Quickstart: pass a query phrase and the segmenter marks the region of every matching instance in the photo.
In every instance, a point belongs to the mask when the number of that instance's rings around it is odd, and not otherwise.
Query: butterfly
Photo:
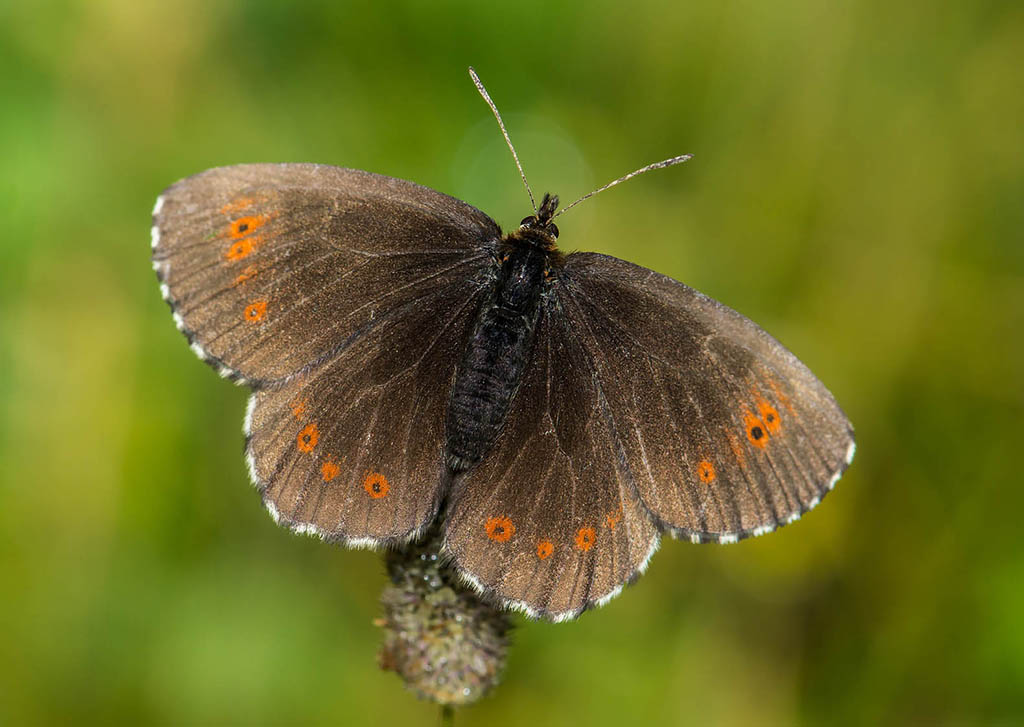
[[[312,164],[245,164],[208,170],[172,185],[160,195],[153,210],[152,263],[175,321],[196,354],[225,377],[252,388],[245,419],[245,455],[250,475],[275,522],[352,547],[401,546],[440,526],[444,552],[464,580],[500,605],[559,622],[607,601],[644,571],[663,533],[694,542],[729,543],[792,523],[830,491],[853,458],[853,427],[827,389],[793,354],[746,317],[668,277],[607,255],[558,250],[557,197],[550,196],[507,235],[489,216],[462,201],[410,182],[358,170]],[[474,74],[478,86],[501,124],[497,110]]]

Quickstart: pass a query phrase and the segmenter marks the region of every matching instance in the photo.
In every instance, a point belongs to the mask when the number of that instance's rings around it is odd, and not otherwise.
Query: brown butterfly
[[[412,183],[362,171],[310,164],[253,164],[212,169],[176,183],[159,196],[153,214],[153,264],[176,323],[197,354],[225,376],[254,389],[244,423],[249,472],[274,519],[292,529],[356,547],[397,545],[418,537],[440,518],[447,552],[465,580],[504,605],[553,620],[568,619],[611,598],[644,570],[663,532],[695,542],[733,542],[793,522],[829,492],[854,456],[853,428],[829,392],[787,349],[745,317],[673,279],[610,256],[557,250],[557,197],[546,196],[537,210],[507,235],[484,213],[454,198]],[[682,161],[680,156],[638,171]]]

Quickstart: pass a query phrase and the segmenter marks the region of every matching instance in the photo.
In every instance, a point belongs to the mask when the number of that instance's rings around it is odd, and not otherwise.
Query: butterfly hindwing
[[[637,575],[657,546],[659,536],[634,494],[623,472],[616,465],[615,445],[603,411],[605,405],[593,375],[593,363],[553,300],[545,302],[525,378],[515,396],[504,431],[483,463],[461,476],[453,487],[446,527],[446,547],[459,571],[478,588],[510,606],[556,621],[577,616],[581,611],[616,594],[624,583]]]
[[[478,278],[474,287],[452,278],[439,278],[433,292],[407,304],[351,344],[329,363],[278,388],[254,392],[247,421],[247,456],[253,478],[275,520],[296,530],[313,532],[324,538],[354,544],[396,543],[416,536],[435,518],[445,482],[442,451],[444,416],[456,362],[480,300],[483,280]]]
[[[729,308],[669,278],[618,259],[592,253],[577,253],[567,257],[558,291],[568,318],[574,321],[595,364],[599,388],[607,402],[606,413],[629,478],[646,509],[660,527],[690,540],[727,542],[768,531],[792,521],[819,502],[849,464],[854,451],[853,428],[829,392],[799,360],[755,324]]]
[[[436,278],[460,267],[465,278],[467,260],[501,236],[497,225],[483,213],[451,197],[409,182],[360,171],[313,164],[255,164],[211,169],[170,186],[158,199],[153,216],[153,262],[178,327],[188,336],[194,350],[226,376],[259,386],[309,371],[332,357],[378,316],[435,286]]]

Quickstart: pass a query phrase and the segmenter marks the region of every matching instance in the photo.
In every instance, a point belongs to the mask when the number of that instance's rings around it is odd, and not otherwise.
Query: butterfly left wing
[[[452,488],[445,530],[445,547],[458,571],[480,591],[513,608],[556,621],[572,618],[587,608],[611,598],[644,568],[660,538],[639,502],[625,472],[618,467],[615,441],[604,411],[606,405],[593,373],[595,367],[579,336],[552,298],[544,302],[527,373],[516,395],[504,430],[489,455],[476,467],[460,476]]]

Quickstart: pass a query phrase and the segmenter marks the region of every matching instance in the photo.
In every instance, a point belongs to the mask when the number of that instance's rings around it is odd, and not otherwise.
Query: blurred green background
[[[800,356],[832,390],[858,429],[859,455],[835,492],[815,513],[771,536],[724,548],[665,541],[646,576],[608,606],[569,625],[520,622],[503,684],[487,700],[457,713],[459,725],[1018,723],[1024,720],[1024,482],[1019,469],[1024,397],[1024,7],[1018,2],[881,0],[632,2],[394,3],[88,0],[0,2],[0,655],[0,723],[311,724],[434,724],[438,712],[375,667],[377,598],[385,580],[378,555],[332,547],[276,528],[246,480],[240,425],[247,391],[224,382],[194,357],[172,323],[149,265],[150,209],[165,185],[211,166],[254,161],[319,161],[407,178],[465,199],[510,227],[530,210],[505,144],[465,71],[473,63],[499,105],[535,189],[572,198],[647,162],[690,151],[694,161],[612,190],[560,219],[561,245],[616,254],[683,280],[753,318]]]

